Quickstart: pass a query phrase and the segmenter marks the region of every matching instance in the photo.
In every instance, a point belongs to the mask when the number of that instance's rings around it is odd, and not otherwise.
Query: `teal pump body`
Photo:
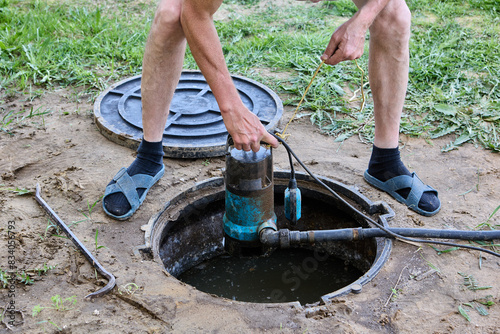
[[[259,152],[236,150],[232,143],[232,139],[228,139],[226,158],[225,189],[225,213],[223,219],[225,236],[249,246],[260,244],[259,240],[258,229],[262,223],[270,221],[276,223],[276,216],[274,212],[274,200],[272,154],[271,148],[261,145]]]

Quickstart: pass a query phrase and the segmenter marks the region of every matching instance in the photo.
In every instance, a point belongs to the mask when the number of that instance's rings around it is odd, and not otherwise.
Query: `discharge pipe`
[[[285,248],[296,245],[311,244],[316,242],[335,241],[351,241],[362,240],[367,238],[384,237],[392,237],[389,233],[379,228],[350,228],[329,230],[291,231],[287,229],[277,229],[275,225],[273,226],[268,223],[262,224],[259,230],[260,240],[264,245]],[[452,230],[428,229],[406,228],[387,228],[388,231],[404,237],[432,238],[465,240],[486,241],[500,239],[500,231],[496,230],[488,231],[474,231]]]

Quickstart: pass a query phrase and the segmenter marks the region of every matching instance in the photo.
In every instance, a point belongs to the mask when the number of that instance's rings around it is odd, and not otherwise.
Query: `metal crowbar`
[[[35,199],[64,232],[67,236],[75,245],[82,253],[85,257],[101,275],[105,277],[109,280],[106,286],[99,290],[84,297],[87,298],[93,298],[100,297],[108,293],[114,288],[115,284],[115,277],[110,273],[106,271],[98,261],[86,248],[78,239],[67,226],[59,217],[41,197],[40,192],[40,186],[37,182],[36,189]]]

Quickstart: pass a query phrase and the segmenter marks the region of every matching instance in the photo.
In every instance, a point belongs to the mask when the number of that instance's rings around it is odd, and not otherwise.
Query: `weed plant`
[[[18,281],[27,285],[33,285],[35,280],[31,277],[39,278],[42,274],[46,274],[50,270],[56,268],[56,266],[49,266],[44,263],[42,268],[27,269],[20,271],[12,271],[4,270],[0,268],[0,288],[5,288],[9,285],[9,281],[13,282]]]
[[[66,311],[71,310],[74,308],[72,306],[76,305],[77,301],[77,300],[76,296],[74,296],[68,297],[63,299],[60,295],[55,295],[51,297],[52,304],[51,306],[47,306],[35,305],[32,310],[32,317],[36,317],[43,309],[52,309],[58,311]]]
[[[406,103],[400,129],[405,134],[422,137],[429,141],[449,134],[453,140],[442,150],[452,150],[469,141],[496,152],[500,151],[500,103],[499,99],[500,63],[499,45],[500,25],[498,0],[407,0],[413,14],[412,21],[410,76]],[[79,0],[0,0],[0,100],[18,91],[63,86],[83,87],[95,96],[112,83],[124,78],[141,73],[143,49],[156,5],[152,2],[127,2],[125,7],[122,1],[113,0],[91,3]],[[231,73],[246,76],[264,83],[282,95],[287,105],[296,105],[305,89],[334,30],[357,10],[349,0],[315,4],[293,1],[286,5],[256,0],[230,0],[222,5],[226,16],[216,22],[224,53]],[[359,109],[361,73],[353,62],[345,62],[333,67],[324,65],[304,100],[302,115],[309,115],[312,122],[339,141],[355,135],[368,142],[373,140],[373,106],[369,84],[365,86],[366,104],[363,110]],[[0,108],[1,129],[6,132],[14,115]],[[196,65],[188,49],[184,68],[195,69]],[[357,62],[367,72],[367,53]]]

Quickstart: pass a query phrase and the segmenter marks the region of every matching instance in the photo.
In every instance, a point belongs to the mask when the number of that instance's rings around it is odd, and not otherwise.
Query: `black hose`
[[[314,175],[297,156],[286,142],[280,137],[273,133],[270,133],[280,142],[281,142],[286,149],[297,161],[304,169],[316,182],[324,187],[335,197],[347,206],[369,222],[373,224],[392,237],[410,242],[443,245],[453,247],[457,247],[464,248],[481,251],[495,256],[500,257],[500,254],[483,248],[473,246],[456,244],[454,243],[439,241],[418,239],[405,237],[393,232],[358,210],[323,182]]]
[[[466,240],[483,241],[488,241],[498,239],[500,240],[500,230],[482,231],[447,230],[439,229],[404,228],[391,228],[386,229],[392,232],[407,237],[416,237],[431,238],[452,239]],[[380,237],[387,236],[386,232],[377,228],[372,228],[370,229],[360,229],[360,237],[370,238],[371,237]]]
[[[290,231],[286,229],[281,229],[276,231],[269,228],[264,230],[260,237],[262,243],[272,246],[311,244],[316,242],[341,241],[350,241],[363,240],[367,238],[386,237],[392,237],[388,233],[379,228],[363,228],[349,228],[325,230]],[[486,241],[500,239],[500,230],[482,231],[470,231],[414,228],[387,228],[387,230],[398,235],[408,237],[438,238],[481,241]]]

